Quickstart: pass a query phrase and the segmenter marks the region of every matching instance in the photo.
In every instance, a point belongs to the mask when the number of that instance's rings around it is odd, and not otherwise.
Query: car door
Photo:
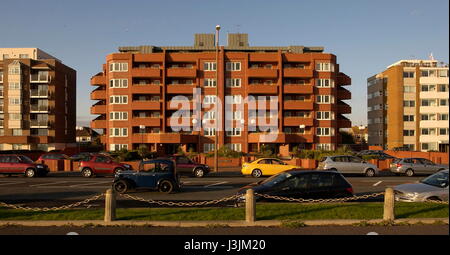
[[[333,178],[332,173],[326,172],[319,172],[315,173],[311,173],[308,182],[307,191],[308,189],[308,198],[315,199],[327,198],[331,196],[332,192],[331,190],[333,183]]]
[[[412,162],[411,167],[416,174],[421,174],[426,173],[426,168],[424,162],[422,162],[422,160],[418,158],[412,158],[411,160]]]
[[[0,156],[0,173],[8,173],[9,171],[9,170],[7,166],[7,156]]]
[[[291,176],[291,177],[285,180],[281,183],[277,184],[269,194],[275,196],[279,196],[293,198],[309,198],[309,196],[307,188],[309,175],[307,174],[301,174],[299,175]]]
[[[136,184],[138,188],[156,188],[156,177],[157,163],[153,162],[147,162],[149,163],[144,163],[140,165],[140,167],[139,171],[136,175]]]
[[[282,161],[275,159],[270,159],[270,167],[268,167],[267,172],[267,174],[274,175],[289,169],[289,167],[285,165]]]
[[[10,171],[13,173],[24,173],[25,171],[25,169],[23,169],[23,164],[21,164],[19,158],[16,156],[9,156],[9,163]]]
[[[181,174],[191,174],[192,172],[192,166],[190,160],[186,157],[176,157],[176,171]]]
[[[263,159],[259,161],[258,161],[257,165],[253,168],[256,169],[260,169],[262,171],[263,175],[273,175],[273,173],[271,161],[270,159]]]
[[[423,165],[424,174],[431,174],[435,173],[438,169],[438,167],[431,161],[427,159],[420,159]]]
[[[333,161],[328,168],[329,169],[330,169],[334,168],[338,170],[338,172],[345,173],[349,172],[348,171],[347,158],[344,156],[337,156],[335,157],[331,157],[332,161]]]
[[[108,173],[112,173],[113,169],[112,170],[112,165],[109,158],[105,156],[96,156],[94,160],[94,165],[93,167],[95,172],[100,173],[104,173],[102,174]]]
[[[352,173],[358,174],[362,173],[365,166],[362,159],[358,158],[359,157],[347,156],[349,168],[349,171]]]

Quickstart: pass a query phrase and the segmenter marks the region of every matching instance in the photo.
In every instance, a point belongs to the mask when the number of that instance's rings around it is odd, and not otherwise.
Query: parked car
[[[381,150],[362,150],[355,155],[360,156],[373,154],[380,153],[384,152]]]
[[[164,159],[152,159],[154,160],[142,161],[139,167],[138,171],[123,171],[116,174],[113,183],[113,187],[116,192],[123,193],[133,189],[150,189],[165,193],[169,193],[180,189],[180,178],[175,172],[174,162],[172,160]]]
[[[131,170],[132,168],[130,165],[121,163],[114,162],[112,158],[104,155],[98,154],[92,154],[87,157],[83,158],[80,162],[79,169],[83,177],[91,177],[95,175],[102,175],[115,174],[121,171]]]
[[[406,146],[402,146],[400,147],[395,147],[391,150],[396,151],[410,151],[410,148]]]
[[[265,176],[274,175],[287,170],[298,168],[298,166],[293,165],[289,165],[281,160],[274,158],[260,158],[248,163],[244,163],[242,166],[241,173],[244,175],[250,175],[257,178],[258,177]]]
[[[327,198],[336,198],[353,196],[353,189],[351,184],[339,173],[335,171],[324,171],[306,170],[297,168],[295,169],[285,171],[259,182],[248,185],[242,188],[238,191],[238,195],[243,195],[236,201],[238,204],[245,201],[245,194],[247,189],[253,189],[255,193],[292,198],[318,199]],[[273,201],[257,195],[255,197],[256,201],[266,200]]]
[[[397,159],[392,162],[390,166],[390,171],[398,175],[403,174],[409,176],[413,176],[417,174],[432,174],[442,170],[449,166],[436,164],[428,159],[422,158],[403,158],[401,159]]]
[[[420,202],[428,200],[448,201],[449,193],[449,170],[447,169],[436,173],[422,180],[418,183],[406,184],[399,185],[394,187],[395,200],[399,201],[412,202]]]
[[[38,159],[38,161],[47,160],[58,160],[71,159],[68,156],[62,153],[56,152],[50,152],[52,153],[48,153],[41,155]]]
[[[174,155],[166,158],[158,158],[161,159],[167,159],[174,160],[176,164],[176,172],[182,175],[186,175],[193,176],[200,178],[204,177],[206,175],[210,172],[210,168],[208,165],[204,164],[200,164],[193,161],[187,157],[186,156],[178,155]]]
[[[70,159],[73,161],[77,162],[91,155],[93,153],[87,152],[82,152],[71,156]]]
[[[329,156],[323,157],[320,161],[318,165],[318,170],[328,170],[337,171],[344,174],[362,174],[368,177],[372,177],[378,175],[379,171],[376,166],[365,161],[360,158],[355,156],[340,155],[338,156]]]
[[[49,172],[48,166],[44,164],[35,163],[29,158],[27,156],[15,154],[10,154],[8,155],[0,155],[0,173],[9,175],[16,174],[23,174],[27,177],[44,176]]]

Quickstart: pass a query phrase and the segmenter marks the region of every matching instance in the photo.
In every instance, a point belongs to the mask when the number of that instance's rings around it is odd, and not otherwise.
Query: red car
[[[23,174],[27,177],[44,176],[49,172],[48,166],[44,164],[39,164],[34,162],[29,158],[23,155],[10,154],[8,155],[0,155],[0,174],[5,174],[9,175],[16,174]]]
[[[70,159],[67,155],[60,153],[47,153],[40,156],[37,161],[40,162],[47,160],[59,160]]]
[[[115,174],[121,171],[131,170],[131,165],[114,162],[112,158],[104,155],[98,154],[93,154],[81,159],[79,169],[83,177],[91,177],[94,175],[102,175]]]

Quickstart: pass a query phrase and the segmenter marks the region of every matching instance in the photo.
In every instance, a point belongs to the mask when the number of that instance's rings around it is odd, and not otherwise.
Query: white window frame
[[[203,144],[203,151],[206,153],[213,151],[214,151],[215,147],[214,149],[215,144],[213,143],[207,143]]]
[[[232,104],[241,104],[242,102],[242,95],[232,95]]]
[[[109,88],[128,88],[128,79],[110,79]]]
[[[126,128],[110,128],[110,132],[109,137],[128,137],[128,129]]]
[[[240,143],[229,143],[224,145],[226,146],[226,147],[234,151],[241,152],[242,150],[242,144]]]
[[[21,83],[19,82],[8,82],[8,89],[11,90],[21,90]]]
[[[316,119],[319,120],[333,120],[334,118],[334,112],[328,111],[320,111],[316,112]],[[328,113],[328,119],[326,116]]]
[[[333,136],[334,134],[334,128],[328,127],[317,127],[316,130],[316,136]]]
[[[215,128],[204,128],[204,136],[215,136]]]
[[[226,87],[231,87],[229,88],[237,87],[241,87],[242,81],[241,83],[241,78],[227,78],[226,81]]]
[[[316,99],[316,103],[319,104],[329,104],[334,103],[334,96],[330,95],[317,95]],[[329,100],[324,100],[327,98],[329,98]]]
[[[232,120],[242,120],[242,111],[233,111],[232,114]]]
[[[122,149],[128,149],[128,144],[110,144],[110,151],[118,151]]]
[[[233,128],[230,130],[226,131],[226,136],[231,137],[238,137],[242,135],[242,129],[239,127],[235,127],[237,128]]]
[[[217,102],[217,98],[216,95],[205,95],[203,100],[203,104],[215,104]]]
[[[109,71],[112,72],[128,72],[128,62],[113,62],[109,63]]]
[[[316,149],[318,150],[322,150],[329,151],[334,150],[333,146],[334,148],[333,144],[329,144],[319,143],[320,144],[316,144]]]
[[[204,71],[215,71],[217,70],[217,66],[216,62],[204,62]]]
[[[231,62],[226,62],[226,71],[241,71],[241,62],[233,61],[229,61]]]
[[[110,96],[110,100],[109,103],[112,104],[128,104],[128,96],[126,95],[112,95],[114,96]]]
[[[334,88],[335,84],[333,79],[316,79],[316,87],[325,88]]]
[[[317,62],[316,65],[316,71],[321,72],[334,72],[334,64],[330,62]]]
[[[203,119],[206,120],[215,120],[215,111],[213,110],[211,111],[206,111],[204,114]]]
[[[110,120],[128,120],[128,112],[110,112]],[[116,118],[117,117],[119,118]]]
[[[216,80],[213,78],[205,78],[204,81],[204,87],[216,87]]]

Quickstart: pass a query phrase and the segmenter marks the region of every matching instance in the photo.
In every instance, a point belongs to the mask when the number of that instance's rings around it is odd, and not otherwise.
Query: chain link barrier
[[[376,193],[358,196],[354,196],[341,198],[329,199],[311,199],[295,198],[291,198],[279,196],[271,196],[271,195],[255,193],[255,196],[259,196],[268,199],[272,199],[276,200],[293,202],[306,203],[335,203],[351,201],[363,199],[373,198],[378,197],[384,195],[384,192],[378,192],[380,193]]]
[[[76,207],[87,204],[93,201],[100,199],[100,198],[105,196],[105,192],[101,194],[97,195],[89,198],[82,201],[67,205],[65,205],[58,207],[42,207],[44,208],[34,207],[22,206],[18,205],[3,203],[5,202],[0,202],[0,207],[5,207],[15,209],[19,209],[29,211],[39,212],[42,211],[46,212],[51,211],[55,211],[64,210]]]
[[[224,202],[236,200],[243,195],[235,195],[227,197],[220,199],[207,201],[193,202],[175,202],[161,201],[150,199],[145,199],[140,197],[134,196],[127,194],[119,194],[120,196],[133,200],[147,203],[152,204],[157,204],[161,206],[186,206],[190,207],[195,206],[201,206],[217,204]]]
[[[449,203],[450,202],[446,201],[437,200],[428,199],[423,202],[426,202],[438,204],[444,204],[448,205]]]

